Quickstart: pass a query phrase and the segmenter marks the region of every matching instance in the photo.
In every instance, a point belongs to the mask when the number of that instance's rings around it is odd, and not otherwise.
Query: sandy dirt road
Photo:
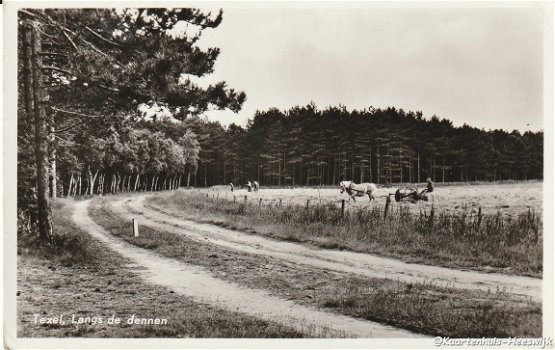
[[[197,266],[187,264],[160,256],[149,251],[129,244],[113,236],[92,220],[88,214],[89,199],[76,204],[72,219],[81,228],[122,256],[129,259],[137,265],[137,273],[148,282],[168,287],[177,293],[189,296],[200,302],[213,304],[219,307],[272,321],[279,322],[315,336],[336,337],[391,338],[412,338],[421,337],[420,335],[404,330],[377,323],[321,311],[273,296],[262,290],[250,289],[212,277],[209,272]]]
[[[407,263],[393,259],[353,252],[322,249],[289,242],[280,241],[260,236],[178,218],[146,204],[145,200],[149,195],[141,195],[121,199],[112,203],[112,210],[124,219],[137,218],[141,224],[157,229],[182,234],[193,240],[217,245],[227,248],[252,254],[258,254],[298,264],[302,264],[338,272],[347,272],[369,277],[386,278],[405,282],[424,283],[463,289],[476,289],[493,292],[503,291],[538,302],[542,301],[542,280],[536,278],[470,271],[465,271],[433,266]]]

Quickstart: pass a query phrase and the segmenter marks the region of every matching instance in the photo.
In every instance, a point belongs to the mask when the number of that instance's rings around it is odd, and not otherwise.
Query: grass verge
[[[211,245],[197,242],[175,233],[155,230],[143,224],[140,237],[133,237],[126,222],[117,216],[110,210],[108,198],[94,200],[91,209],[92,218],[114,235],[130,243],[155,252],[161,255],[204,267],[217,277],[249,287],[269,290],[273,294],[304,304],[333,311],[338,313],[375,321],[435,336],[472,337],[540,336],[541,332],[541,305],[496,291],[489,293],[479,291],[459,290],[426,284],[406,284],[380,278],[363,278],[350,274],[340,273],[268,259],[267,257],[242,253]]]
[[[177,191],[171,194],[157,194],[147,200],[152,208],[194,221],[210,223],[284,240],[310,243],[323,248],[344,249],[396,258],[407,262],[502,273],[538,277],[542,277],[543,245],[543,227],[541,217],[530,211],[514,217],[463,212],[457,216],[436,212],[411,213],[402,207],[384,217],[384,212],[376,209],[341,212],[334,204],[316,204],[309,207],[297,205],[261,205],[257,203],[209,198],[195,191]]]
[[[70,219],[73,204],[71,200],[58,200],[53,211],[55,238],[53,244],[40,244],[33,233],[18,234],[17,307],[18,337],[108,337],[113,338],[138,337],[165,337],[172,338],[191,337],[230,338],[245,337],[249,338],[302,337],[306,335],[287,327],[241,314],[224,310],[215,306],[200,304],[163,287],[147,284],[134,273],[135,268],[126,260],[79,230]],[[124,322],[132,315],[143,318],[158,318],[167,320],[167,325],[129,325]],[[66,324],[42,324],[34,321],[44,317],[55,317],[62,314]],[[113,314],[125,323],[118,325],[108,325],[107,321]],[[72,316],[78,321],[80,317],[91,317],[83,323],[71,323]],[[95,323],[94,316],[103,318],[104,323]]]

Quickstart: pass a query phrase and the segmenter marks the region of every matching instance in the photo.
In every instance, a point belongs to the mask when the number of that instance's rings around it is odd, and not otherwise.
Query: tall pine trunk
[[[421,175],[420,166],[420,152],[418,152],[417,157],[417,181],[418,183],[422,182],[420,180],[420,173]]]
[[[380,167],[380,160],[379,147],[378,147],[376,156],[377,166],[377,177],[376,181],[379,185],[380,181],[381,172]]]
[[[102,196],[104,194],[105,186],[105,178],[106,174],[104,172],[101,176],[100,181],[99,192]]]
[[[355,170],[354,159],[354,155],[351,155],[351,177],[349,177],[353,180],[351,181],[355,181]]]
[[[71,195],[73,183],[74,183],[74,177],[72,172],[71,175],[69,183],[66,197],[69,197]]]
[[[33,111],[35,132],[34,136],[37,178],[38,218],[39,237],[43,241],[51,240],[52,234],[51,209],[48,197],[49,171],[48,156],[48,142],[47,133],[48,127],[45,106],[48,100],[48,96],[43,89],[42,82],[42,61],[39,54],[41,51],[41,40],[40,33],[36,27],[32,27],[30,36],[31,42],[32,83],[33,99]],[[25,38],[30,38],[27,34]]]
[[[136,181],[135,179],[134,191],[137,191],[137,189],[139,182],[140,178],[140,174],[137,174]]]
[[[23,71],[24,95],[24,101],[26,114],[28,119],[33,118],[34,114],[33,86],[32,55],[32,35],[30,27],[24,27],[23,58],[23,64],[24,62]]]
[[[338,158],[334,157],[333,162],[333,172],[332,183],[334,184],[336,183],[337,169],[337,159]]]
[[[372,173],[372,149],[370,145],[369,155],[368,153],[369,157],[368,169],[369,175],[369,180],[372,184],[373,180]]]
[[[121,178],[119,174],[120,173],[116,173],[116,185],[115,189],[116,193],[119,193],[120,192]]]
[[[100,171],[96,170],[93,176],[92,172],[89,170],[91,169],[88,169],[89,181],[89,187],[88,185],[89,190],[89,194],[92,195],[94,194],[94,185],[96,181],[99,172]]]
[[[50,195],[54,201],[57,197],[57,174],[56,157],[57,159],[54,134],[54,122],[52,117],[50,128],[49,139],[49,147],[50,153],[49,157],[50,167],[50,178],[51,182]]]
[[[82,193],[82,174],[79,174],[78,184],[79,182],[78,189],[78,195],[80,196]]]
[[[278,163],[278,186],[281,186],[281,176],[282,178],[281,171],[281,160],[279,160]]]
[[[408,171],[409,169],[409,175],[408,182],[411,183],[413,182],[413,178],[412,171],[413,163],[412,154],[410,154],[409,157],[409,166]]]
[[[442,182],[445,182],[445,160],[443,156],[442,163]]]

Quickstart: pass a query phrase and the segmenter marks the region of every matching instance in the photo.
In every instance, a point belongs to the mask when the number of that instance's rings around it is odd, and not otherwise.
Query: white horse
[[[374,200],[373,192],[377,190],[377,186],[372,183],[367,183],[357,184],[351,181],[341,181],[340,184],[340,193],[347,191],[350,197],[349,202],[351,198],[356,202],[355,196],[363,196],[368,195],[370,201]]]

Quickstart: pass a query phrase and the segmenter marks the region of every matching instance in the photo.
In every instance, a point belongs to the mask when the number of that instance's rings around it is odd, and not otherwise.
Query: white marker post
[[[133,231],[134,237],[139,237],[139,230],[138,221],[136,219],[132,219],[133,227]]]

